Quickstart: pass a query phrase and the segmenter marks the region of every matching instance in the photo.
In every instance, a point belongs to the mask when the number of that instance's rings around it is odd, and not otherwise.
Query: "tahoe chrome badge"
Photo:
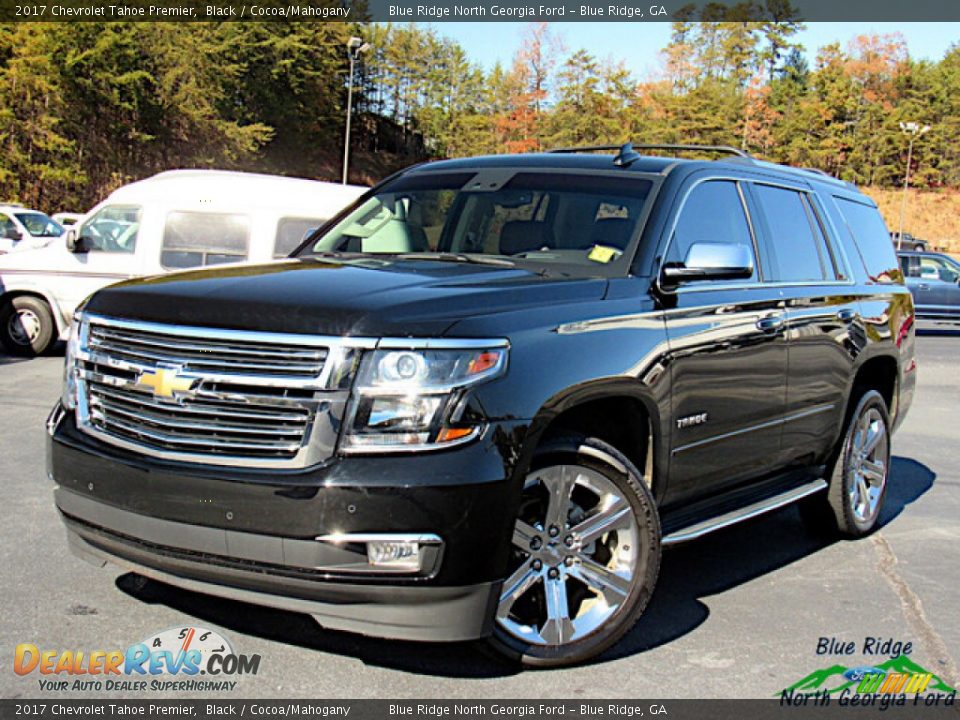
[[[708,419],[708,413],[704,412],[680,418],[676,421],[678,429],[705,423]]]

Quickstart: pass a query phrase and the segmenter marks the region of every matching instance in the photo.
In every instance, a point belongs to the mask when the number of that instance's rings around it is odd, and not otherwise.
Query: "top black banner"
[[[401,22],[671,22],[678,19],[709,21],[840,21],[844,22],[887,21],[947,22],[960,21],[960,3],[952,0],[757,0],[554,0],[0,0],[0,22],[42,21],[47,22],[110,21],[174,22],[250,21]]]

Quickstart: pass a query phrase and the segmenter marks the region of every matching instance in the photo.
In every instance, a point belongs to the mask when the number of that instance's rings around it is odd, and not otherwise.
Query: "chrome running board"
[[[805,497],[826,489],[827,485],[826,480],[818,479],[811,482],[782,493],[710,519],[705,520],[675,531],[662,538],[661,545],[666,546],[693,540],[707,534],[790,504]]]

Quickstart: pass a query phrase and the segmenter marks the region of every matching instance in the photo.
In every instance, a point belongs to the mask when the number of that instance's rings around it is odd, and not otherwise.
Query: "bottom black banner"
[[[382,720],[394,718],[409,720],[434,720],[438,718],[560,718],[616,720],[642,718],[678,720],[733,720],[779,718],[861,718],[867,716],[906,718],[959,718],[954,694],[936,698],[903,696],[868,696],[832,697],[811,693],[804,698],[794,695],[768,700],[464,700],[194,700],[0,700],[0,718],[91,717],[116,718],[198,718],[221,717],[244,718],[348,718],[352,720]]]

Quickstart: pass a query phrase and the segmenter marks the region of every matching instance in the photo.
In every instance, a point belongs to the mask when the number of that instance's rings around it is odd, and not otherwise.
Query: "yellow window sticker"
[[[588,259],[595,262],[604,263],[608,263],[621,254],[622,253],[618,249],[602,245],[595,245],[590,251],[588,255]]]

